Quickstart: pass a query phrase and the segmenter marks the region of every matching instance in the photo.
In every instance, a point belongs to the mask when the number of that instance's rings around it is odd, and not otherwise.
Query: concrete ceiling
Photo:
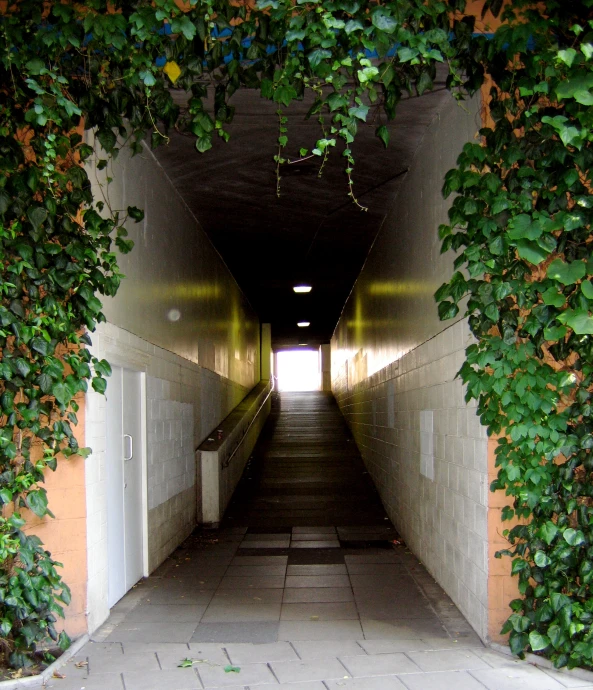
[[[238,91],[231,100],[236,109],[228,144],[218,139],[210,151],[200,155],[194,148],[194,138],[173,132],[169,145],[155,150],[158,160],[213,243],[261,319],[271,323],[274,349],[295,347],[304,342],[313,347],[330,340],[343,307],[385,217],[396,202],[396,194],[425,131],[446,100],[452,97],[439,81],[432,92],[400,102],[395,122],[388,124],[392,142],[387,150],[373,134],[378,122],[361,126],[352,148],[355,154],[355,193],[368,212],[359,211],[348,199],[343,160],[337,147],[318,179],[319,158],[283,169],[281,196],[277,198],[274,157],[277,135],[275,105],[264,100],[254,91]],[[316,119],[304,120],[309,104],[296,103],[287,110],[289,135],[288,157],[297,158],[300,147],[311,149],[321,134]],[[301,281],[314,286],[310,294],[296,295],[291,288]],[[297,328],[297,321],[310,321],[309,328]]]

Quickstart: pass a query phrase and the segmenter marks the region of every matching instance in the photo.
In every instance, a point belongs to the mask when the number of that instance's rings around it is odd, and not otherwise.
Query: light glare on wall
[[[298,322],[297,325],[299,327],[306,327],[310,326],[310,322],[304,321],[300,321],[302,322]]]
[[[308,285],[300,284],[302,285],[297,285],[293,287],[293,291],[296,293],[308,293],[312,290],[312,286]]]

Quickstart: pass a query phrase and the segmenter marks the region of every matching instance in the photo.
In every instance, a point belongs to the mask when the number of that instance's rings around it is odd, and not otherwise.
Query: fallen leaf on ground
[[[62,679],[66,678],[66,675],[61,673],[57,671],[53,671],[55,672],[52,675],[52,677],[58,679]]]
[[[241,669],[238,667],[230,665],[224,667],[224,672],[227,673],[239,673]]]
[[[194,664],[209,663],[207,659],[196,659],[184,658],[178,666],[179,667],[184,668],[193,666]]]
[[[88,661],[79,661],[74,664],[76,668],[83,668],[87,666],[88,666]]]

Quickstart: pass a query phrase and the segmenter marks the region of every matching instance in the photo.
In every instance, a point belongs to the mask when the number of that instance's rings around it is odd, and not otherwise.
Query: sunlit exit
[[[318,350],[303,350],[282,351],[277,353],[277,368],[278,386],[280,391],[316,391],[320,390],[321,375],[320,372],[320,359]]]

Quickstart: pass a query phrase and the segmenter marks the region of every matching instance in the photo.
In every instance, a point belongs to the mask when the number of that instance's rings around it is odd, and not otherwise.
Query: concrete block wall
[[[152,572],[194,528],[200,511],[198,486],[200,479],[194,451],[211,429],[235,407],[248,392],[247,388],[204,369],[198,365],[150,343],[112,324],[101,324],[93,335],[92,353],[116,365],[143,372],[145,376],[146,406],[146,574]],[[105,397],[89,390],[86,401],[86,443],[94,451],[86,461],[86,489],[88,556],[87,614],[89,631],[95,630],[108,616],[107,593],[108,572],[107,551],[107,510],[105,452],[106,442]]]
[[[473,141],[481,124],[479,98],[465,104],[463,109],[444,91],[430,97],[441,98],[438,113],[427,130],[342,313],[332,339],[332,388],[379,490],[385,507],[404,540],[454,601],[480,636],[485,639],[488,633],[488,485],[487,440],[473,406],[465,404],[462,384],[455,376],[464,359],[464,349],[472,340],[465,320],[441,323],[433,292],[453,274],[453,252],[441,254],[437,227],[447,221],[448,200],[443,199],[441,191],[445,174],[454,164],[465,143]]]
[[[408,546],[447,592],[478,633],[485,639],[487,634],[488,610],[488,494],[487,437],[476,413],[475,405],[465,403],[463,385],[455,377],[464,358],[464,349],[472,340],[466,321],[460,321],[381,370],[349,388],[346,363],[334,375],[334,394],[349,425],[390,518]]]

